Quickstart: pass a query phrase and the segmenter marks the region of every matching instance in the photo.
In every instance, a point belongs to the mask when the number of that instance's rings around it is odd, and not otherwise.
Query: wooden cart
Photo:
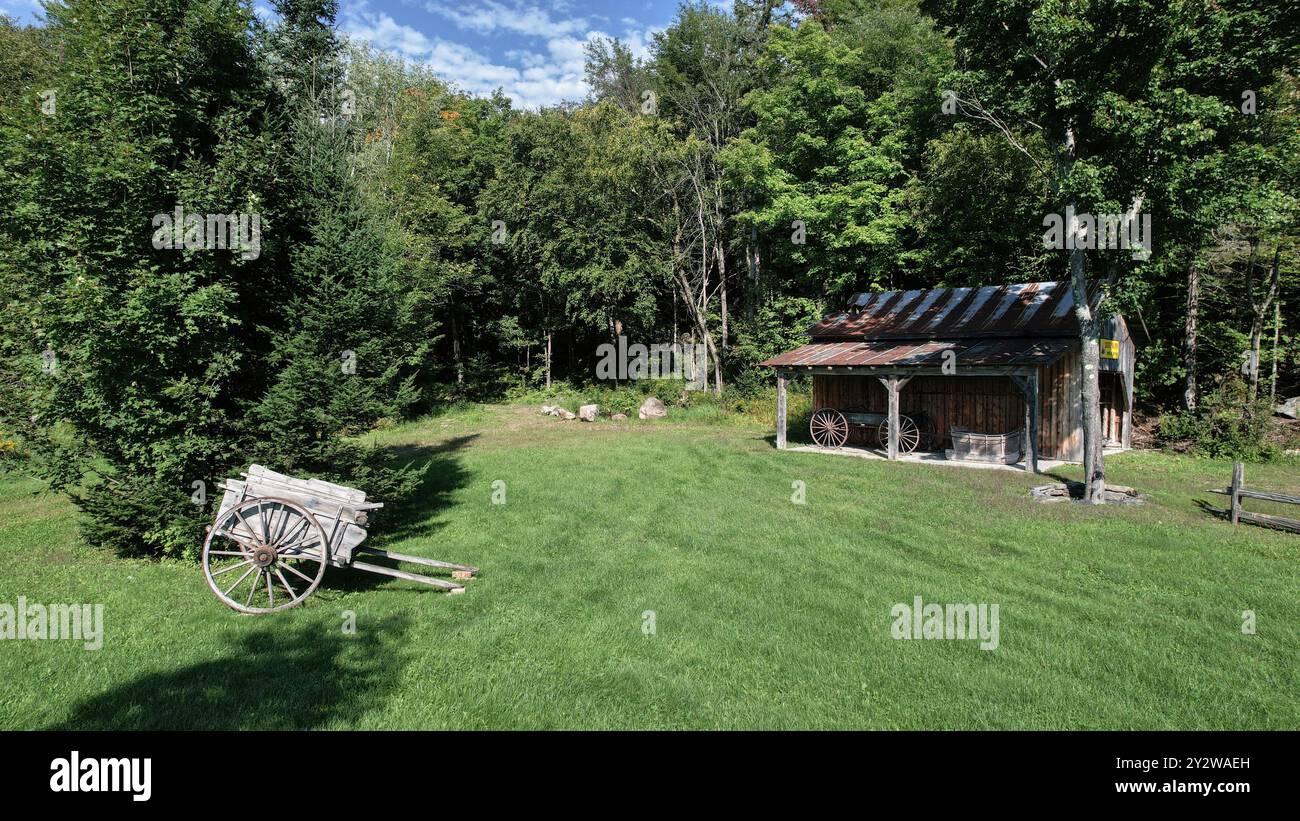
[[[204,575],[210,589],[226,605],[242,613],[259,614],[286,610],[302,602],[319,586],[327,565],[346,567],[417,582],[455,593],[464,592],[463,584],[354,560],[355,553],[363,553],[450,571],[454,578],[465,580],[479,572],[477,568],[363,547],[369,511],[383,507],[382,503],[368,502],[363,491],[315,479],[301,480],[253,464],[242,481],[232,479],[218,485],[225,493],[204,542],[202,560]]]
[[[868,411],[858,408],[850,408],[842,411],[831,408],[823,408],[814,412],[810,421],[810,431],[813,441],[821,447],[841,447],[846,443],[851,428],[867,431],[869,436],[873,431],[881,447],[888,448],[889,431],[888,414]],[[898,451],[905,454],[915,451],[923,442],[931,439],[929,417],[922,411],[899,414]]]

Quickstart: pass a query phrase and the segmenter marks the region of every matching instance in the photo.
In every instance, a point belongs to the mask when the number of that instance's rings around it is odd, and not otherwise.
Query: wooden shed
[[[951,447],[951,428],[991,434],[1025,431],[1025,466],[1036,471],[1038,457],[1069,461],[1082,460],[1082,376],[1080,346],[1071,290],[1065,281],[854,294],[845,310],[830,315],[809,330],[809,343],[764,362],[778,377],[777,445],[786,447],[786,387],[794,374],[812,374],[813,409],[869,411],[888,422],[888,455],[896,458],[898,419],[904,416],[926,419],[930,433],[924,446],[930,451]],[[1130,444],[1135,346],[1123,317],[1115,315],[1101,333],[1101,398],[1106,446],[1127,448]],[[870,427],[853,426],[849,440],[872,446],[877,442]]]

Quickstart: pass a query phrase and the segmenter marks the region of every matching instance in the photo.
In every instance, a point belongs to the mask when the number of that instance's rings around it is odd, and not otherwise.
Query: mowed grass
[[[474,407],[383,432],[375,440],[432,465],[419,499],[375,522],[373,544],[483,568],[461,597],[347,570],[331,570],[322,588],[297,611],[251,618],[227,610],[209,593],[195,564],[121,560],[78,544],[75,510],[67,500],[24,478],[0,480],[0,602],[98,602],[106,607],[104,648],[89,652],[76,642],[0,641],[0,728],[1300,728],[1300,537],[1216,520],[1196,502],[1223,503],[1203,490],[1228,482],[1229,464],[1145,452],[1108,459],[1110,479],[1149,493],[1146,506],[1093,508],[1035,503],[1027,494],[1035,478],[1006,472],[881,462],[811,453],[776,452],[764,427],[695,422],[564,423],[519,407]],[[919,596],[930,603],[997,603],[1001,645],[987,652],[974,641],[899,641],[891,636],[891,607]],[[1300,492],[1294,468],[1250,466],[1248,485]],[[794,481],[805,483],[806,505],[791,503]],[[1256,634],[1241,631],[1246,609],[1256,613]],[[491,503],[496,481],[505,482],[505,505]],[[648,610],[654,612],[654,635],[642,631]],[[356,633],[342,629],[351,612]]]

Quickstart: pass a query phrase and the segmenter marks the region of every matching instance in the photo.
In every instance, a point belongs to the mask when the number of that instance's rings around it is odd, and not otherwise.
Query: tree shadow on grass
[[[393,502],[374,514],[374,522],[366,544],[374,546],[424,534],[443,525],[435,520],[450,505],[453,492],[465,486],[470,473],[460,464],[458,453],[478,438],[478,433],[452,438],[434,445],[399,446],[388,449],[394,462],[413,463],[424,471],[421,481],[409,495]]]
[[[415,489],[405,498],[388,503],[374,514],[364,546],[384,548],[413,537],[427,537],[431,542],[444,524],[438,517],[450,506],[453,493],[468,484],[469,473],[460,463],[459,452],[478,438],[478,433],[451,438],[433,445],[412,445],[387,448],[387,458],[394,463],[412,464],[423,470],[422,479]],[[382,585],[397,584],[419,590],[418,583],[401,581],[368,572],[330,568],[320,586],[328,590],[351,591],[367,590]],[[357,558],[368,563],[389,567],[397,567],[414,572],[429,573],[427,568],[417,568],[362,553]],[[454,557],[428,556],[455,562]],[[425,587],[424,592],[437,593]]]
[[[401,651],[410,620],[399,615],[361,623],[354,634],[345,634],[336,621],[290,624],[273,616],[249,631],[227,638],[227,646],[216,658],[174,670],[150,673],[78,703],[65,720],[49,730],[295,730],[353,726],[372,708],[394,690],[406,661]]]

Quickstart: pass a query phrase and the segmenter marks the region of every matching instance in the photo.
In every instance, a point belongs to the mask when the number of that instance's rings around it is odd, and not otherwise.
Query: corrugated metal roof
[[[1012,285],[882,292],[855,294],[849,301],[848,310],[829,316],[808,331],[813,339],[948,339],[980,337],[1073,336],[1077,334],[1071,290],[1066,282],[1038,282]]]
[[[801,367],[940,367],[944,362],[944,350],[956,351],[956,368],[969,367],[1016,366],[1033,364],[1040,365],[1054,362],[1074,345],[1073,340],[1058,338],[1018,338],[1020,339],[893,341],[824,341],[807,344],[761,363],[766,366],[796,368]]]

